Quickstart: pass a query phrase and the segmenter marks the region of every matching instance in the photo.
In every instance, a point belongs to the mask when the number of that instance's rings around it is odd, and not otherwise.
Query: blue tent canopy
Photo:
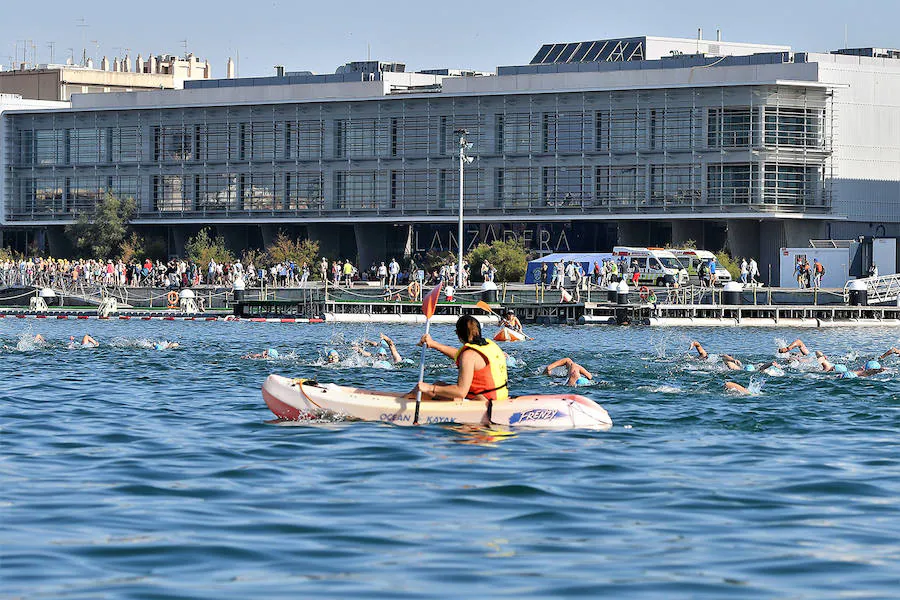
[[[585,274],[592,273],[594,263],[602,264],[602,260],[614,258],[612,253],[555,253],[530,261],[528,264],[525,280],[525,284],[533,284],[539,282],[540,278],[540,271],[543,263],[547,263],[547,275],[544,283],[551,283],[553,271],[553,264],[561,260],[565,263],[572,262],[580,263]]]

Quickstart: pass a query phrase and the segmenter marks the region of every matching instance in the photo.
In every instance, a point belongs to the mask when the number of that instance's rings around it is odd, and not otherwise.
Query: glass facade
[[[71,220],[108,192],[136,199],[139,218],[201,218],[237,216],[295,218],[359,215],[454,215],[458,204],[458,130],[465,129],[476,162],[466,167],[464,198],[468,214],[617,213],[648,211],[679,213],[700,210],[828,210],[829,96],[825,90],[773,86],[622,92],[585,92],[455,97],[389,97],[362,102],[326,102],[218,107],[44,112],[9,114],[7,209],[8,220]]]

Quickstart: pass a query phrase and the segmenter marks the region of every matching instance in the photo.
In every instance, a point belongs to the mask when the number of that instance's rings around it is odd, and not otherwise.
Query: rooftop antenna
[[[50,59],[49,63],[52,64],[54,63],[54,53],[55,43],[56,42],[52,41],[47,43],[47,45],[50,51]]]
[[[370,61],[371,59],[371,44],[367,42],[367,61]]]
[[[100,42],[97,40],[91,40],[91,43],[95,45],[96,59],[97,60],[99,61],[101,57],[100,48]]]
[[[86,66],[86,29],[88,26],[85,19],[83,17],[76,20],[80,22],[76,26],[82,29],[82,46],[83,50],[82,61],[82,66]]]
[[[184,54],[183,56],[186,57],[188,53],[188,41],[189,40],[185,39],[179,41],[183,44]]]
[[[843,48],[845,49],[849,47],[848,40],[848,26],[845,22],[844,31],[844,43]]]
[[[73,65],[74,63],[74,48],[72,47],[66,48],[69,52],[69,60]]]

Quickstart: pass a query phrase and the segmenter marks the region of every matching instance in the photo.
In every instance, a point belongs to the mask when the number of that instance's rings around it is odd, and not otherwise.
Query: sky
[[[274,75],[274,65],[284,65],[288,71],[306,70],[329,74],[344,63],[368,58],[404,62],[409,70],[445,67],[494,71],[498,65],[526,65],[543,43],[590,40],[643,35],[694,38],[700,26],[706,39],[714,39],[717,27],[726,41],[791,45],[794,51],[820,52],[848,46],[900,48],[900,0],[874,0],[860,5],[844,0],[796,0],[786,3],[659,0],[605,2],[599,0],[533,1],[449,0],[440,2],[406,0],[309,2],[281,0],[193,0],[189,2],[153,2],[41,0],[39,10],[23,10],[19,2],[0,0],[0,65],[21,62],[24,48],[27,62],[46,63],[51,61],[62,63],[73,54],[78,62],[85,47],[89,57],[130,55],[183,54],[187,51],[210,61],[213,77],[223,77],[228,56],[236,59],[239,77]]]

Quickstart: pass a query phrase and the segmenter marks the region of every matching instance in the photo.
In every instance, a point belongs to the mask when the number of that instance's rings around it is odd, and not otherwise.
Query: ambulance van
[[[614,260],[624,256],[628,261],[628,272],[624,275],[626,281],[630,282],[633,266],[636,262],[640,270],[639,285],[654,286],[670,286],[674,284],[685,285],[689,282],[688,272],[671,251],[660,248],[648,248],[616,246],[613,250]]]

